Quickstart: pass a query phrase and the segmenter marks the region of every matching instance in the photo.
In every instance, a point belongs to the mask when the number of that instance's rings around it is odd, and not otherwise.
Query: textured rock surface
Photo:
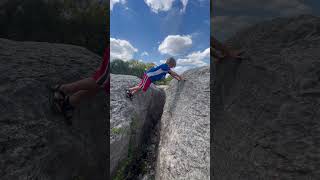
[[[0,120],[0,180],[20,179],[63,180],[70,180],[75,178],[90,179],[105,179],[107,160],[106,145],[107,123],[107,103],[106,96],[103,92],[94,98],[83,102],[79,108],[75,111],[74,124],[72,128],[65,125],[63,118],[50,110],[48,103],[48,91],[45,85],[57,82],[71,82],[91,75],[101,62],[101,58],[84,48],[68,45],[33,42],[18,42],[0,39]]]
[[[125,96],[125,89],[132,87],[140,82],[140,79],[134,76],[124,75],[119,75],[111,74],[111,81],[110,108],[111,111],[110,132],[110,168],[111,174],[115,174],[117,168],[128,156],[128,150],[135,151],[142,149],[142,145],[151,134],[150,130],[153,124],[160,120],[165,102],[165,94],[163,90],[153,85],[145,92],[138,92],[131,101]]]
[[[216,71],[213,104],[215,110],[214,123],[214,143],[213,152],[214,178],[220,180],[238,179],[243,180],[297,179],[295,180],[320,179],[320,120],[320,18],[306,15],[292,18],[281,18],[259,24],[238,33],[236,37],[229,40],[234,47],[245,49],[246,53],[243,61],[227,60],[216,67]]]
[[[209,67],[204,67],[200,68],[194,69],[185,72],[182,76],[188,80],[179,82],[174,79],[166,90],[166,103],[161,121],[160,134],[160,142],[158,152],[156,175],[156,179],[160,180],[182,179],[205,180],[210,179],[210,127],[210,107],[209,103],[210,99],[210,86],[209,88],[210,72]]]

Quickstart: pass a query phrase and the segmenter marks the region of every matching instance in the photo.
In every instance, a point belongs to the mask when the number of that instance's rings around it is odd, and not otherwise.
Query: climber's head
[[[172,57],[171,57],[166,60],[166,64],[171,68],[174,68],[176,65],[176,60]]]

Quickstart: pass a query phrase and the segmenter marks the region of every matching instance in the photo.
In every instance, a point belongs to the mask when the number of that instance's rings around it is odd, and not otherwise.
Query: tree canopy
[[[52,0],[34,0],[30,1],[16,0],[11,0],[0,4],[0,37],[20,41],[42,41],[56,43],[72,44],[82,46],[98,54],[102,55],[109,36],[109,17],[109,6],[107,2],[95,1],[78,1],[66,0],[62,1]]]

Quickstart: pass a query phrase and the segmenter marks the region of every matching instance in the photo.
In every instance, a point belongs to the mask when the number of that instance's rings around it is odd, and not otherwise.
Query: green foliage
[[[123,132],[123,129],[121,128],[117,128],[115,127],[111,129],[111,132],[114,134],[119,134]]]
[[[148,69],[154,66],[156,64],[150,63],[144,63],[140,61],[136,60],[125,61],[118,59],[111,61],[110,65],[111,69],[111,73],[116,74],[120,74],[131,75],[139,77],[142,77],[144,72]]]
[[[140,164],[141,159],[139,157],[141,156],[141,152],[135,151],[134,150],[135,143],[134,145],[132,140],[131,138],[128,147],[128,154],[127,158],[122,161],[119,166],[115,176],[111,179],[115,180],[119,180],[132,179],[137,176],[136,175],[137,170],[140,169],[145,170],[145,166],[146,166],[144,163]],[[130,124],[131,136],[134,136],[137,130],[138,126],[138,116],[139,115],[135,114],[132,116],[132,120]]]
[[[139,123],[138,125],[139,121],[138,116],[139,115],[135,114],[132,116],[132,120],[130,126],[131,130],[131,134],[135,134],[137,130]]]
[[[147,70],[155,66],[155,64],[153,63],[146,63],[136,60],[124,61],[120,59],[116,59],[116,60],[111,61],[110,66],[111,73],[115,74],[119,74],[130,75],[136,76],[141,78],[146,70]],[[169,77],[163,80],[159,81],[156,82],[157,85],[164,85],[169,83],[172,79],[172,78],[170,75]]]
[[[155,84],[160,85],[168,85],[173,78],[172,76],[168,76],[168,77],[162,80],[156,82]]]
[[[128,154],[127,158],[122,161],[119,166],[115,176],[111,179],[116,180],[122,180],[129,179],[127,178],[132,176],[130,169],[134,160],[134,158],[136,155],[136,154],[133,150],[133,148],[132,141],[130,140],[128,148]]]
[[[126,173],[127,169],[130,164],[132,160],[132,156],[130,155],[128,155],[128,158],[123,161],[120,166],[116,173],[115,177],[111,178],[114,180],[125,180],[127,176]]]
[[[97,1],[85,1],[76,3],[71,0],[57,1],[31,0],[33,1],[13,0],[0,4],[0,37],[10,39],[21,41],[42,41],[56,43],[72,44],[85,47],[92,51],[102,55],[106,44],[107,38],[109,34],[108,30],[109,22],[109,12],[108,3],[106,2],[102,4]]]

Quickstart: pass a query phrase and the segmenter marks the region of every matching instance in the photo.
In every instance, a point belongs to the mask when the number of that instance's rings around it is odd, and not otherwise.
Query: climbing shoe
[[[133,97],[133,94],[129,91],[131,90],[126,90],[126,94],[127,98],[129,98],[131,101]]]

